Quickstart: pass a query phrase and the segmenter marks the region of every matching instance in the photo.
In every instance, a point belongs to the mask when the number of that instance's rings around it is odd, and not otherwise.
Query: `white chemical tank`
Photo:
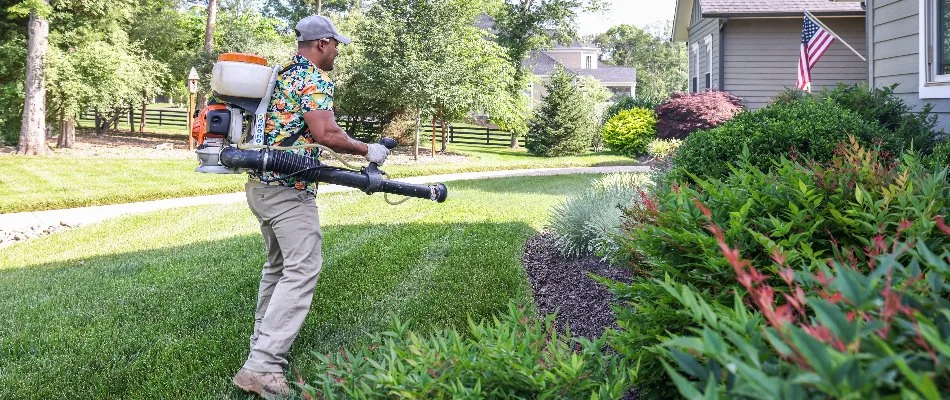
[[[272,69],[268,67],[266,59],[255,55],[239,53],[223,53],[218,57],[218,61],[214,64],[211,76],[211,89],[215,92],[222,95],[251,98],[262,98],[266,93],[269,82],[271,78]]]

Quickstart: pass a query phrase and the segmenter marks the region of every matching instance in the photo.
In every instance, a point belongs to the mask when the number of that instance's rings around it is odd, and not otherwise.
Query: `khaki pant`
[[[250,353],[243,368],[259,372],[281,372],[287,363],[286,356],[302,325],[310,308],[314,290],[322,267],[322,234],[314,195],[302,190],[276,185],[270,186],[249,180],[245,188],[249,207],[259,221],[268,258],[264,264],[256,308],[254,330],[250,339]]]

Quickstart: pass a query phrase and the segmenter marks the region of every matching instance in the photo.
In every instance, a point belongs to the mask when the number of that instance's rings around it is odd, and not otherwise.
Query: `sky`
[[[629,24],[641,27],[653,23],[672,19],[675,11],[676,0],[609,0],[611,10],[601,14],[593,14],[587,13],[580,16],[578,30],[581,35],[585,35],[602,33],[612,26],[623,24]]]

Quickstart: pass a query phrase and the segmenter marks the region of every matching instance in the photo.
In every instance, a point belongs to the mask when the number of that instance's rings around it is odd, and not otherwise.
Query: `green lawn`
[[[0,213],[55,209],[120,203],[242,191],[246,175],[213,175],[193,172],[198,161],[184,160],[35,157],[0,155]],[[394,177],[509,169],[578,166],[631,165],[635,160],[605,153],[594,153],[582,156],[545,158],[532,156],[523,150],[513,150],[508,148],[464,145],[453,145],[450,150],[469,155],[467,162],[389,166],[384,169]]]
[[[246,356],[256,292],[264,255],[256,222],[244,204],[183,208],[111,220],[9,247],[0,252],[0,301],[4,306],[4,317],[0,319],[0,398],[246,398],[228,382]],[[309,317],[290,355],[291,371],[298,368],[305,377],[312,372],[312,352],[329,352],[360,343],[367,334],[387,328],[390,314],[413,321],[422,332],[437,326],[453,326],[464,331],[466,314],[481,319],[505,310],[508,299],[529,299],[530,289],[520,263],[523,243],[546,223],[550,206],[564,197],[586,190],[595,176],[575,176],[512,178],[452,183],[448,202],[411,201],[396,207],[386,205],[381,197],[352,192],[322,195],[318,199],[324,231],[325,263]]]

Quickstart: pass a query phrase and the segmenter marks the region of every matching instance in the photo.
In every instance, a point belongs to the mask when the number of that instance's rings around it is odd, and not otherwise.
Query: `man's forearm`
[[[321,144],[331,149],[336,152],[357,155],[366,155],[368,150],[366,144],[358,140],[356,140],[348,136],[339,126],[334,124],[334,125],[328,133]]]

